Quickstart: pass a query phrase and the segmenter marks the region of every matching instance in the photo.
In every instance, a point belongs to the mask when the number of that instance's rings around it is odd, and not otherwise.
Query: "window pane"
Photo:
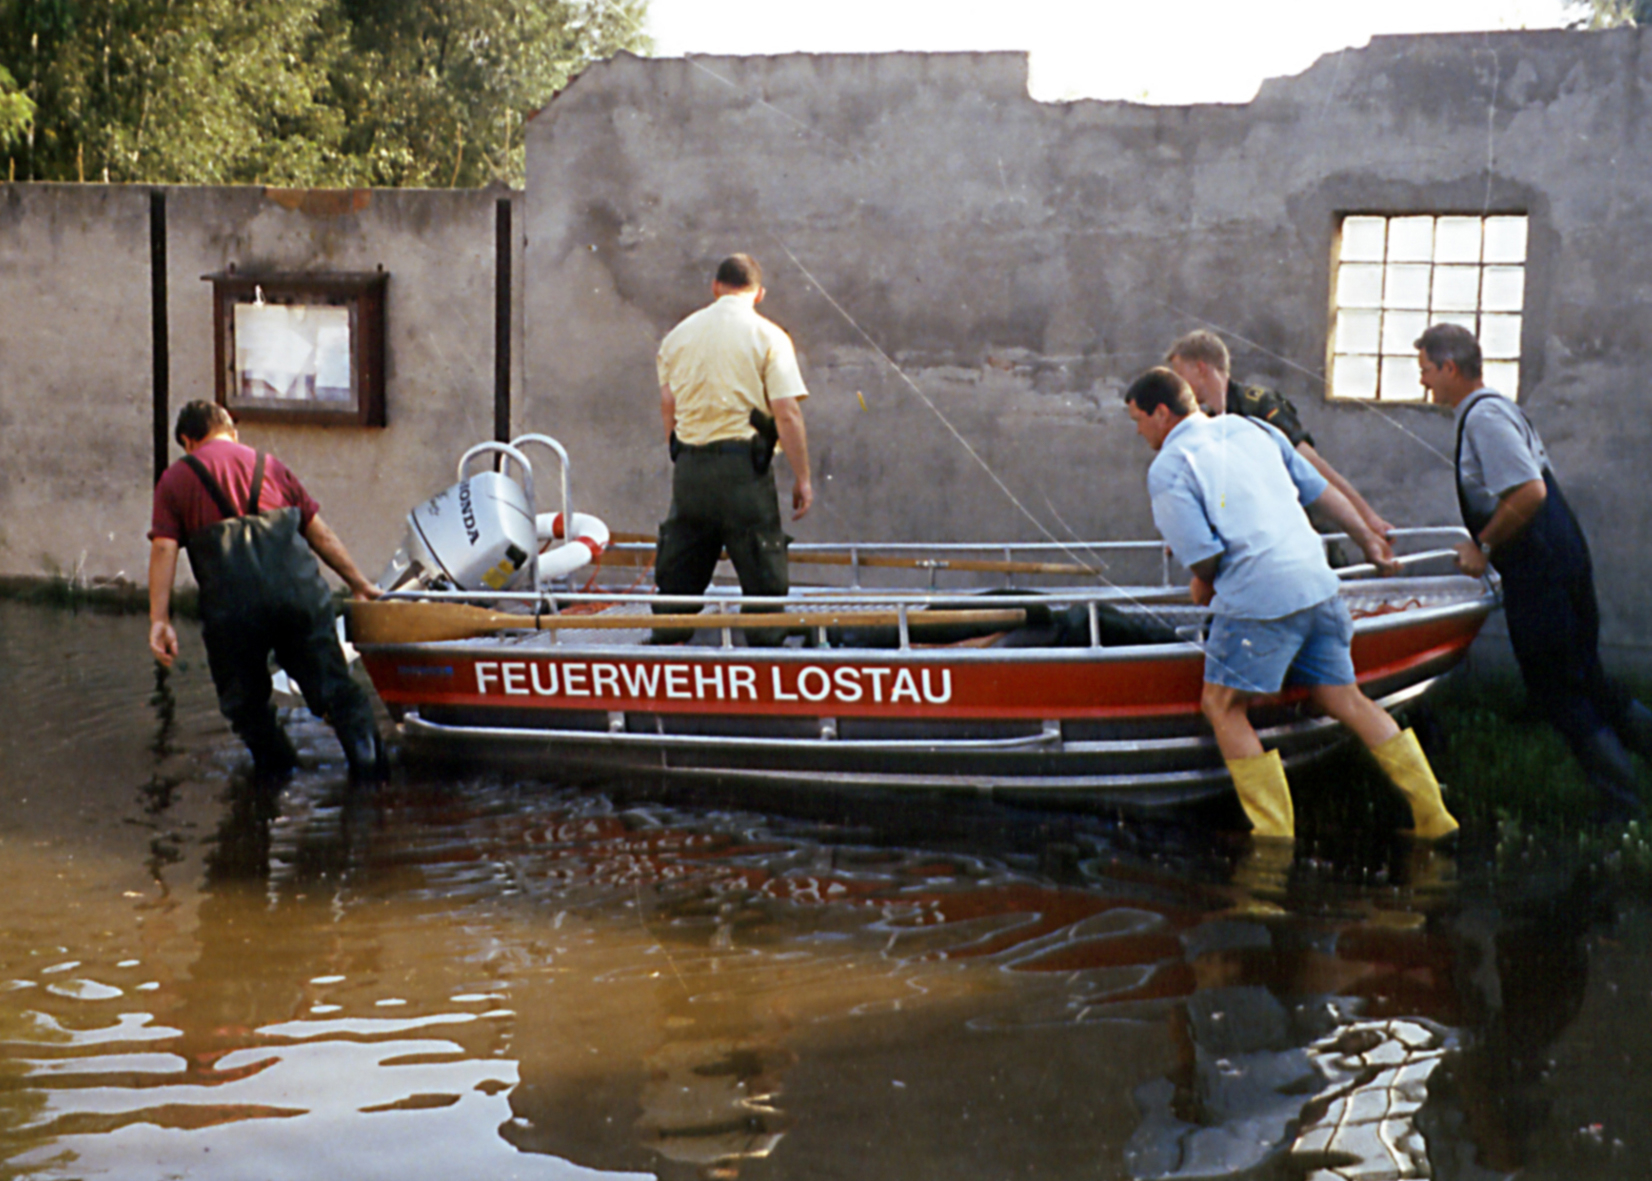
[[[1378,364],[1376,357],[1364,356],[1339,356],[1334,357],[1331,395],[1335,398],[1350,398],[1371,399],[1376,396]]]
[[[1437,223],[1434,247],[1434,260],[1438,263],[1476,263],[1480,262],[1482,220],[1475,217],[1440,217]]]
[[[1430,262],[1433,256],[1434,217],[1424,217],[1392,218],[1389,224],[1388,262]]]
[[[1486,219],[1485,232],[1484,261],[1488,263],[1523,263],[1526,258],[1527,234],[1527,218],[1523,216],[1498,216]]]
[[[1379,333],[1381,313],[1376,311],[1343,309],[1337,313],[1335,348],[1338,353],[1356,353],[1375,354],[1379,352]]]
[[[1407,356],[1383,356],[1381,363],[1381,400],[1386,401],[1422,400],[1426,393],[1420,383],[1420,373],[1415,352]]]
[[[1435,269],[1433,283],[1432,306],[1436,311],[1473,312],[1478,305],[1481,268],[1474,266],[1440,266]]]
[[[1484,357],[1488,359],[1514,359],[1520,356],[1521,317],[1517,315],[1493,314],[1482,314],[1479,339]]]
[[[1420,337],[1429,325],[1429,317],[1425,311],[1395,311],[1385,313],[1382,334],[1382,353],[1404,356],[1414,365],[1416,351],[1415,340]]]
[[[1483,364],[1483,379],[1486,385],[1497,392],[1512,399],[1518,398],[1519,366],[1517,361],[1489,361]]]
[[[298,304],[237,303],[233,309],[238,398],[253,399],[350,401],[353,396],[350,380],[349,312],[347,308]]]
[[[1523,290],[1524,268],[1517,266],[1487,266],[1485,270],[1482,300],[1482,311],[1521,311],[1523,307]]]
[[[1431,322],[1435,324],[1455,324],[1468,330],[1471,334],[1477,332],[1478,326],[1475,315],[1471,313],[1442,313],[1434,316]]]
[[[1386,234],[1386,219],[1379,217],[1348,217],[1343,220],[1340,256],[1341,261],[1383,262],[1384,250]]]
[[[1339,307],[1352,307],[1375,308],[1381,306],[1383,268],[1379,265],[1361,264],[1343,264],[1338,268],[1337,301]]]
[[[1430,266],[1417,264],[1391,265],[1386,268],[1386,277],[1382,304],[1386,308],[1405,308],[1426,310],[1429,305],[1430,278],[1432,270]]]

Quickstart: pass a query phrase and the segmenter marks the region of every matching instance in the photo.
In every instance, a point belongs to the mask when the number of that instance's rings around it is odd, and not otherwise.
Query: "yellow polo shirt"
[[[756,312],[754,291],[724,295],[679,323],[662,342],[656,359],[660,385],[669,386],[675,401],[677,436],[683,443],[694,446],[751,436],[750,411],[755,408],[769,414],[772,399],[807,396],[791,339],[784,330]]]

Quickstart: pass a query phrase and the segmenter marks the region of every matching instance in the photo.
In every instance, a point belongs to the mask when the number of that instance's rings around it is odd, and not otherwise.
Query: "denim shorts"
[[[1220,615],[1214,616],[1205,649],[1205,681],[1252,693],[1274,693],[1286,685],[1345,685],[1355,683],[1355,672],[1351,657],[1352,620],[1339,595],[1313,606],[1275,620],[1244,619]]]

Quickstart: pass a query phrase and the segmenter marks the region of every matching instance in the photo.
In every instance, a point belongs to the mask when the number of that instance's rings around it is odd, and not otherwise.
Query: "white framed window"
[[[1343,218],[1333,260],[1333,321],[1328,389],[1332,398],[1393,402],[1422,401],[1428,397],[1420,382],[1414,342],[1431,323],[1458,323],[1475,333],[1483,351],[1485,384],[1512,398],[1517,398],[1528,223],[1526,215],[1426,215],[1384,216],[1348,214]]]

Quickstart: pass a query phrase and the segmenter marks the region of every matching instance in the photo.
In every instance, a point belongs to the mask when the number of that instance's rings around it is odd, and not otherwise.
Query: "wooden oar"
[[[506,630],[605,629],[794,628],[876,626],[899,625],[898,611],[808,611],[773,613],[538,615],[511,614],[458,603],[379,600],[346,603],[350,642],[359,645],[438,642],[469,638]],[[909,627],[975,624],[1014,627],[1025,623],[1026,611],[1018,609],[913,611],[908,614]]]
[[[1097,570],[1080,564],[981,559],[915,557],[901,557],[882,555],[866,555],[853,558],[847,554],[801,551],[788,554],[789,562],[798,564],[907,569],[934,569],[970,572],[1080,575],[1094,576]],[[652,565],[652,556],[633,551],[609,551],[601,558],[605,565]],[[653,546],[656,539],[646,534],[619,533],[611,536],[611,543]]]

